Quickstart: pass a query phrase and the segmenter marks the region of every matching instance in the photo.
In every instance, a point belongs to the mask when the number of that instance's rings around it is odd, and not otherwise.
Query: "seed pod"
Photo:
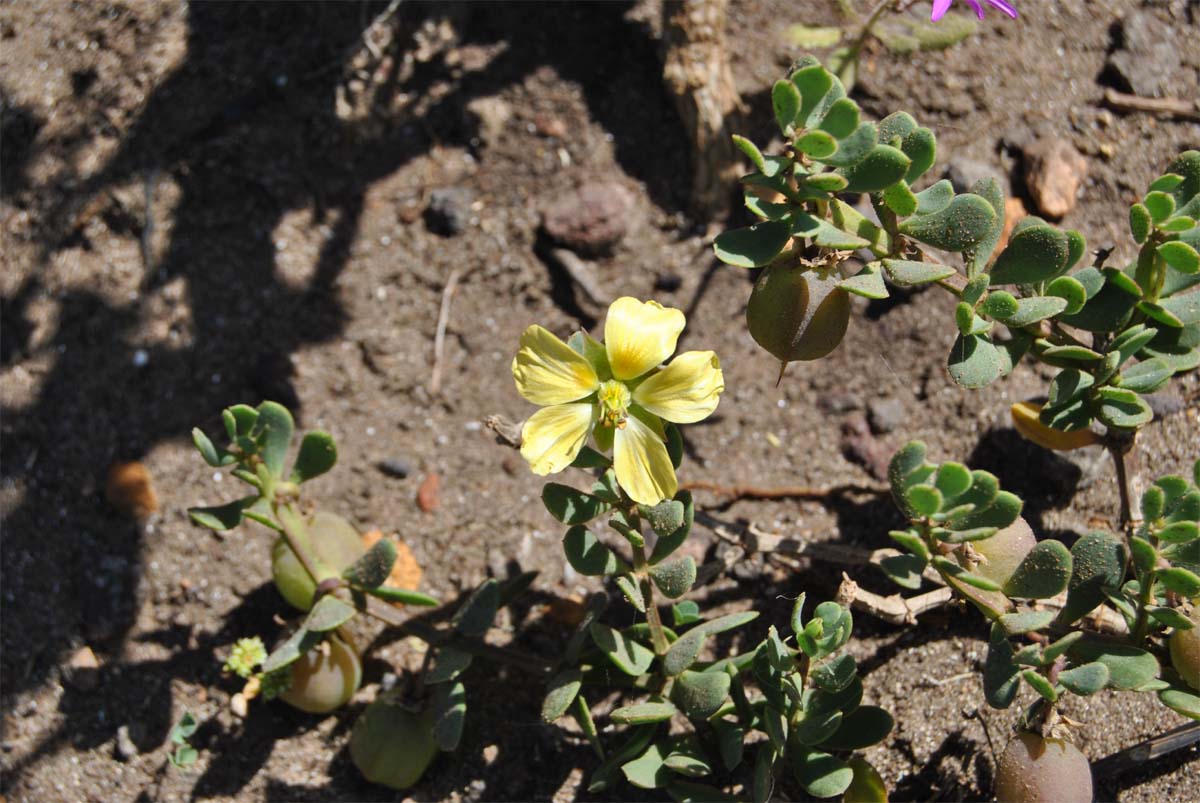
[[[998,760],[995,782],[996,799],[1002,803],[1031,803],[1054,800],[1058,803],[1092,803],[1092,780],[1090,766],[1086,757],[1071,743],[1058,739],[1048,739],[1029,732],[1021,732],[1014,737]]]
[[[307,523],[315,557],[336,574],[359,558],[366,550],[358,533],[350,523],[335,514],[319,511]],[[272,550],[272,574],[276,587],[287,602],[302,612],[311,609],[315,585],[295,554],[281,536],[275,543]]]
[[[1000,530],[991,537],[971,542],[971,547],[985,559],[974,569],[975,573],[985,577],[1002,586],[1007,582],[1021,562],[1037,543],[1036,538],[1027,522],[1019,516],[1012,524]]]
[[[819,359],[827,355],[839,345],[847,329],[850,312],[850,294],[838,286],[839,279],[833,276],[823,279],[815,275],[808,275],[801,268],[773,267],[763,271],[752,292],[747,307],[747,322],[752,336],[758,344],[784,363]]]
[[[360,686],[362,671],[361,662],[353,643],[343,639],[339,632],[332,633],[325,641],[302,656],[291,665],[291,686],[279,695],[281,699],[300,710],[312,713],[327,713],[339,707],[349,700]]]
[[[1056,429],[1041,422],[1039,416],[1043,406],[1028,402],[1021,402],[1011,405],[1010,412],[1014,426],[1023,437],[1047,449],[1059,451],[1069,451],[1097,443],[1099,438],[1091,429],[1081,429],[1068,432]]]
[[[1190,616],[1195,625],[1191,630],[1176,629],[1169,639],[1169,647],[1172,664],[1176,670],[1188,685],[1200,691],[1200,614],[1195,609]]]
[[[881,777],[872,765],[860,756],[856,755],[848,759],[847,763],[854,773],[853,779],[843,794],[843,803],[887,803],[888,799],[886,787]]]
[[[437,748],[432,736],[432,713],[428,710],[418,713],[412,712],[386,699],[379,699],[369,705],[355,724],[350,742],[350,754],[355,765],[367,780],[398,790],[408,789],[418,781],[435,756]]]

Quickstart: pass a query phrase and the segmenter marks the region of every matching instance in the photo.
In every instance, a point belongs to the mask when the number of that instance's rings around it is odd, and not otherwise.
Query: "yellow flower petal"
[[[678,337],[685,325],[685,316],[680,310],[663,307],[655,301],[642,302],[630,297],[623,297],[616,300],[609,308],[605,326],[605,344],[613,376],[617,380],[635,379],[667,360],[675,349]]]
[[[555,405],[538,410],[525,422],[522,432],[521,454],[526,459],[534,473],[544,475],[561,471],[570,465],[586,441],[595,418],[595,406],[589,403]]]
[[[716,409],[720,394],[724,389],[723,375],[718,358],[713,351],[692,351],[679,355],[664,369],[646,379],[633,391],[633,400],[644,409],[662,418],[675,423],[694,423],[707,417]]]
[[[677,481],[672,463],[663,441],[645,424],[631,414],[626,420],[624,428],[616,429],[614,443],[614,465],[618,483],[633,500],[644,505],[654,505],[675,495],[677,488]]]
[[[596,373],[589,362],[560,339],[541,326],[533,325],[526,329],[520,340],[521,347],[512,363],[512,371],[519,393],[529,401],[544,406],[576,401],[595,391],[599,383]]]

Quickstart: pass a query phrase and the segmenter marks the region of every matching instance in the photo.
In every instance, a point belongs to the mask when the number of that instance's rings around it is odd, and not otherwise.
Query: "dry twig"
[[[611,300],[608,294],[601,288],[596,280],[591,264],[578,257],[575,253],[565,248],[552,248],[549,252],[550,256],[561,266],[573,284],[579,288],[588,302],[599,307],[607,307]]]
[[[1200,103],[1171,98],[1147,98],[1121,92],[1110,88],[1105,91],[1104,97],[1105,103],[1117,111],[1132,111],[1148,113],[1187,120],[1200,121]]]
[[[449,316],[451,301],[462,273],[461,269],[456,268],[451,273],[443,290],[434,341],[434,362],[431,379],[430,389],[433,395],[439,394],[441,387],[445,334]]]

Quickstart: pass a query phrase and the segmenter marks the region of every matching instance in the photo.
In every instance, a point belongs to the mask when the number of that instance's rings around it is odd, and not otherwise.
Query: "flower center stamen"
[[[601,409],[600,420],[602,424],[620,428],[624,427],[627,413],[631,400],[631,393],[623,383],[615,380],[607,380],[601,384],[598,393],[598,399]]]

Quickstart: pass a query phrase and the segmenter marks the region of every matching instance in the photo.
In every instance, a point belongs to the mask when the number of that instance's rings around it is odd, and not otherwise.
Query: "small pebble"
[[[379,461],[376,465],[381,472],[390,477],[401,479],[407,478],[412,471],[412,467],[410,463],[402,458],[390,458]]]
[[[888,398],[886,399],[873,399],[868,406],[868,415],[871,428],[876,434],[890,433],[901,427],[906,419],[904,404],[898,399]]]
[[[84,645],[76,651],[69,660],[67,666],[67,678],[71,685],[82,691],[92,691],[99,685],[100,675],[100,662],[90,647]]]
[[[139,755],[140,751],[130,734],[130,729],[128,725],[122,725],[117,731],[115,743],[117,757],[122,761],[129,761]]]
[[[1069,141],[1059,138],[1040,140],[1025,149],[1024,158],[1026,184],[1035,206],[1040,213],[1052,218],[1062,218],[1074,208],[1079,190],[1088,174],[1088,162]]]
[[[460,234],[469,226],[471,217],[471,208],[474,198],[473,193],[465,187],[448,187],[433,190],[430,194],[429,205],[425,212],[426,226],[434,233],[449,237]]]
[[[427,513],[436,510],[439,505],[438,488],[439,490],[440,479],[439,475],[435,473],[430,473],[425,477],[420,486],[417,493],[417,502],[418,506],[422,511]]]
[[[626,234],[634,202],[632,194],[618,182],[592,182],[555,199],[544,207],[543,226],[548,236],[582,255],[597,255],[608,253]]]

